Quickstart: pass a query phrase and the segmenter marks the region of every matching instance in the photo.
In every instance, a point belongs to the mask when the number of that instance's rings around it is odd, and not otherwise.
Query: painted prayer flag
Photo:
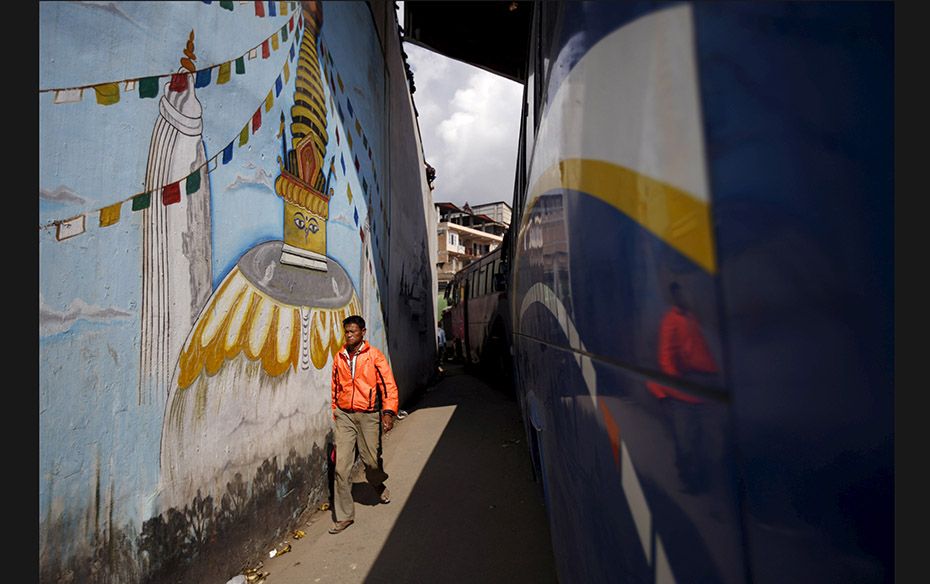
[[[209,85],[211,80],[212,68],[208,68],[203,70],[199,70],[197,73],[195,83],[195,88],[200,88],[205,87]]]
[[[218,166],[218,155],[216,155],[208,161],[207,170],[208,173],[212,173]]]
[[[119,102],[120,98],[119,85],[118,83],[108,83],[94,86],[97,103],[101,105],[111,105]]]
[[[265,15],[264,4],[264,0],[255,0],[255,15],[259,17],[264,17]]]
[[[137,211],[145,209],[149,207],[151,203],[151,192],[148,192],[132,197],[132,211]]]
[[[355,166],[356,171],[358,172],[360,169],[360,164],[357,155],[356,155],[354,160]]]
[[[124,88],[124,92],[128,93],[134,91],[136,87],[137,81],[138,80],[127,80],[125,83]]]
[[[346,168],[343,154],[341,152],[340,154],[340,160],[343,176],[346,172]]]
[[[353,143],[351,130],[347,129],[346,133],[347,141],[349,148],[352,149],[353,147]]]
[[[337,110],[339,114],[340,119],[343,120],[345,119],[341,106],[341,103],[337,103]]]
[[[153,98],[157,96],[159,87],[158,86],[159,78],[156,76],[143,78],[139,80],[138,89],[140,98]]]
[[[240,57],[236,59],[236,74],[245,74],[245,61],[244,57]]]
[[[336,126],[335,131],[336,141],[338,146],[340,143],[340,135],[338,126]]]
[[[244,145],[248,142],[249,132],[249,124],[247,123],[243,128],[240,133],[239,140],[238,144],[240,147]]]
[[[351,105],[351,103],[348,97],[346,99],[347,106],[349,113],[350,116],[354,118],[354,111]]]
[[[99,219],[99,227],[106,227],[119,222],[122,202],[120,202],[113,205],[101,209]]]
[[[283,25],[280,30],[281,34],[281,38],[282,42],[286,42],[288,39],[288,30],[286,25]]]
[[[85,215],[82,214],[78,216],[61,222],[57,224],[56,233],[56,239],[59,241],[73,237],[84,233],[85,229]]]
[[[354,211],[354,220],[357,227],[359,224],[359,216],[357,208],[355,208]]]
[[[293,31],[294,19],[294,17],[293,14],[289,20],[288,26],[291,31]]]
[[[367,197],[368,193],[368,185],[367,180],[363,177],[362,185],[363,187],[363,191]]]
[[[252,121],[252,133],[254,134],[261,126],[261,107],[253,114]]]
[[[276,16],[276,10],[274,0],[269,0],[268,3],[268,15],[271,16]]]
[[[186,195],[190,195],[198,191],[200,187],[201,181],[201,169],[199,169],[188,176],[186,180]]]
[[[162,203],[166,206],[180,202],[180,186],[179,182],[174,182],[164,187],[162,194]]]
[[[171,76],[171,81],[169,85],[169,90],[175,92],[182,92],[188,89],[188,75],[184,73],[176,73]]]
[[[277,51],[279,48],[279,38],[277,34],[274,34],[271,38],[271,44],[272,50]]]
[[[296,45],[292,44],[290,50],[289,60],[292,61],[293,61],[294,56],[295,52],[295,46]]]
[[[341,78],[341,75],[337,73],[337,77],[336,77],[339,87],[340,91],[344,93],[344,84]]]
[[[351,186],[347,184],[347,198],[350,203],[352,203],[353,198],[353,194],[351,188]]]
[[[224,148],[222,158],[222,162],[224,165],[229,163],[232,159],[233,155],[233,143],[231,142]]]
[[[265,100],[265,113],[271,110],[274,104],[274,98],[273,91],[269,89],[269,92]]]
[[[78,89],[56,90],[53,104],[71,103],[82,101],[83,92],[83,88]]]
[[[357,118],[355,122],[355,127],[357,135],[361,136],[362,134],[362,130],[360,122]]]
[[[289,80],[289,74],[290,74],[289,70],[289,66],[287,62],[285,62],[283,70],[284,76],[284,81],[286,84]],[[293,46],[292,49],[293,51]]]
[[[232,1],[230,0],[221,0],[220,2],[220,6],[225,9],[231,11],[233,10],[234,6]]]
[[[261,43],[262,57],[263,59],[267,59],[270,55],[270,53],[269,44],[267,39],[266,39]]]
[[[280,1],[279,11],[282,16],[287,15],[288,13],[288,9],[287,2],[283,0]]]
[[[254,48],[250,50],[248,54],[248,58],[249,60],[253,60],[257,58],[258,54],[258,48]]]
[[[281,76],[279,75],[276,80],[275,85],[275,97],[279,96],[283,88],[283,85]]]
[[[224,84],[228,82],[230,78],[231,68],[231,62],[226,62],[220,65],[219,70],[217,81],[217,84]]]

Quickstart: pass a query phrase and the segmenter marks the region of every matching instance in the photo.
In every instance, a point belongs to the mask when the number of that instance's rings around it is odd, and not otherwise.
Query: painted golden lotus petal
[[[205,371],[208,376],[216,375],[227,361],[234,359],[242,352],[249,360],[259,361],[264,372],[273,377],[280,376],[292,368],[296,371],[301,358],[301,308],[278,301],[261,292],[246,279],[236,266],[226,277],[202,314],[179,355],[178,389],[186,389]],[[309,312],[309,326],[306,332],[309,357],[316,369],[324,368],[330,355],[335,355],[343,344],[342,320],[351,314],[359,314],[360,304],[354,292],[345,306],[336,309],[305,307]]]

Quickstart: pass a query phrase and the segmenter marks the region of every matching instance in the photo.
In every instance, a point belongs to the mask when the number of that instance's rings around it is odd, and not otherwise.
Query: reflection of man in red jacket
[[[332,404],[334,424],[334,438],[336,454],[334,490],[334,510],[336,522],[328,532],[336,535],[354,522],[354,504],[349,477],[355,458],[356,447],[365,466],[366,478],[379,494],[381,502],[390,503],[390,494],[384,483],[388,476],[384,471],[381,456],[381,432],[390,432],[398,406],[398,391],[389,363],[381,352],[364,341],[365,320],[354,314],[343,321],[346,341],[344,348],[334,357],[332,379]]]
[[[657,357],[661,371],[671,377],[699,383],[712,381],[718,369],[696,318],[690,310],[682,289],[676,281],[669,285],[673,304],[665,314],[660,324]],[[702,403],[702,399],[677,389],[651,381],[646,384],[649,391],[668,407],[676,453],[676,463],[680,477],[688,492],[696,492],[700,490],[705,470],[702,462],[700,417],[702,412],[695,410],[696,405]]]

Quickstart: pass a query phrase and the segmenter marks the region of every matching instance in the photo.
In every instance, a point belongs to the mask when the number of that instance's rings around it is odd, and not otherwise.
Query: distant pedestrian
[[[437,342],[438,360],[440,364],[442,363],[445,351],[446,341],[446,337],[445,332],[441,325],[441,320],[437,324]]]
[[[384,483],[388,476],[384,471],[381,456],[381,435],[392,430],[398,407],[398,390],[389,364],[383,353],[363,340],[366,332],[364,319],[356,314],[344,319],[345,344],[334,360],[332,375],[332,403],[335,449],[334,512],[336,521],[328,533],[339,534],[354,522],[354,504],[349,476],[355,460],[356,448],[365,466],[366,478],[378,493],[382,503],[390,503],[390,493]]]

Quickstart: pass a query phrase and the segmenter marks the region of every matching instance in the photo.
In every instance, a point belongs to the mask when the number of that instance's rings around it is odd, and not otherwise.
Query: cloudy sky
[[[512,202],[514,173],[517,153],[522,85],[504,78],[411,44],[404,43],[416,88],[414,96],[426,160],[436,169],[433,196],[435,202],[449,201],[459,205],[501,201]],[[403,22],[402,2],[398,21]]]

